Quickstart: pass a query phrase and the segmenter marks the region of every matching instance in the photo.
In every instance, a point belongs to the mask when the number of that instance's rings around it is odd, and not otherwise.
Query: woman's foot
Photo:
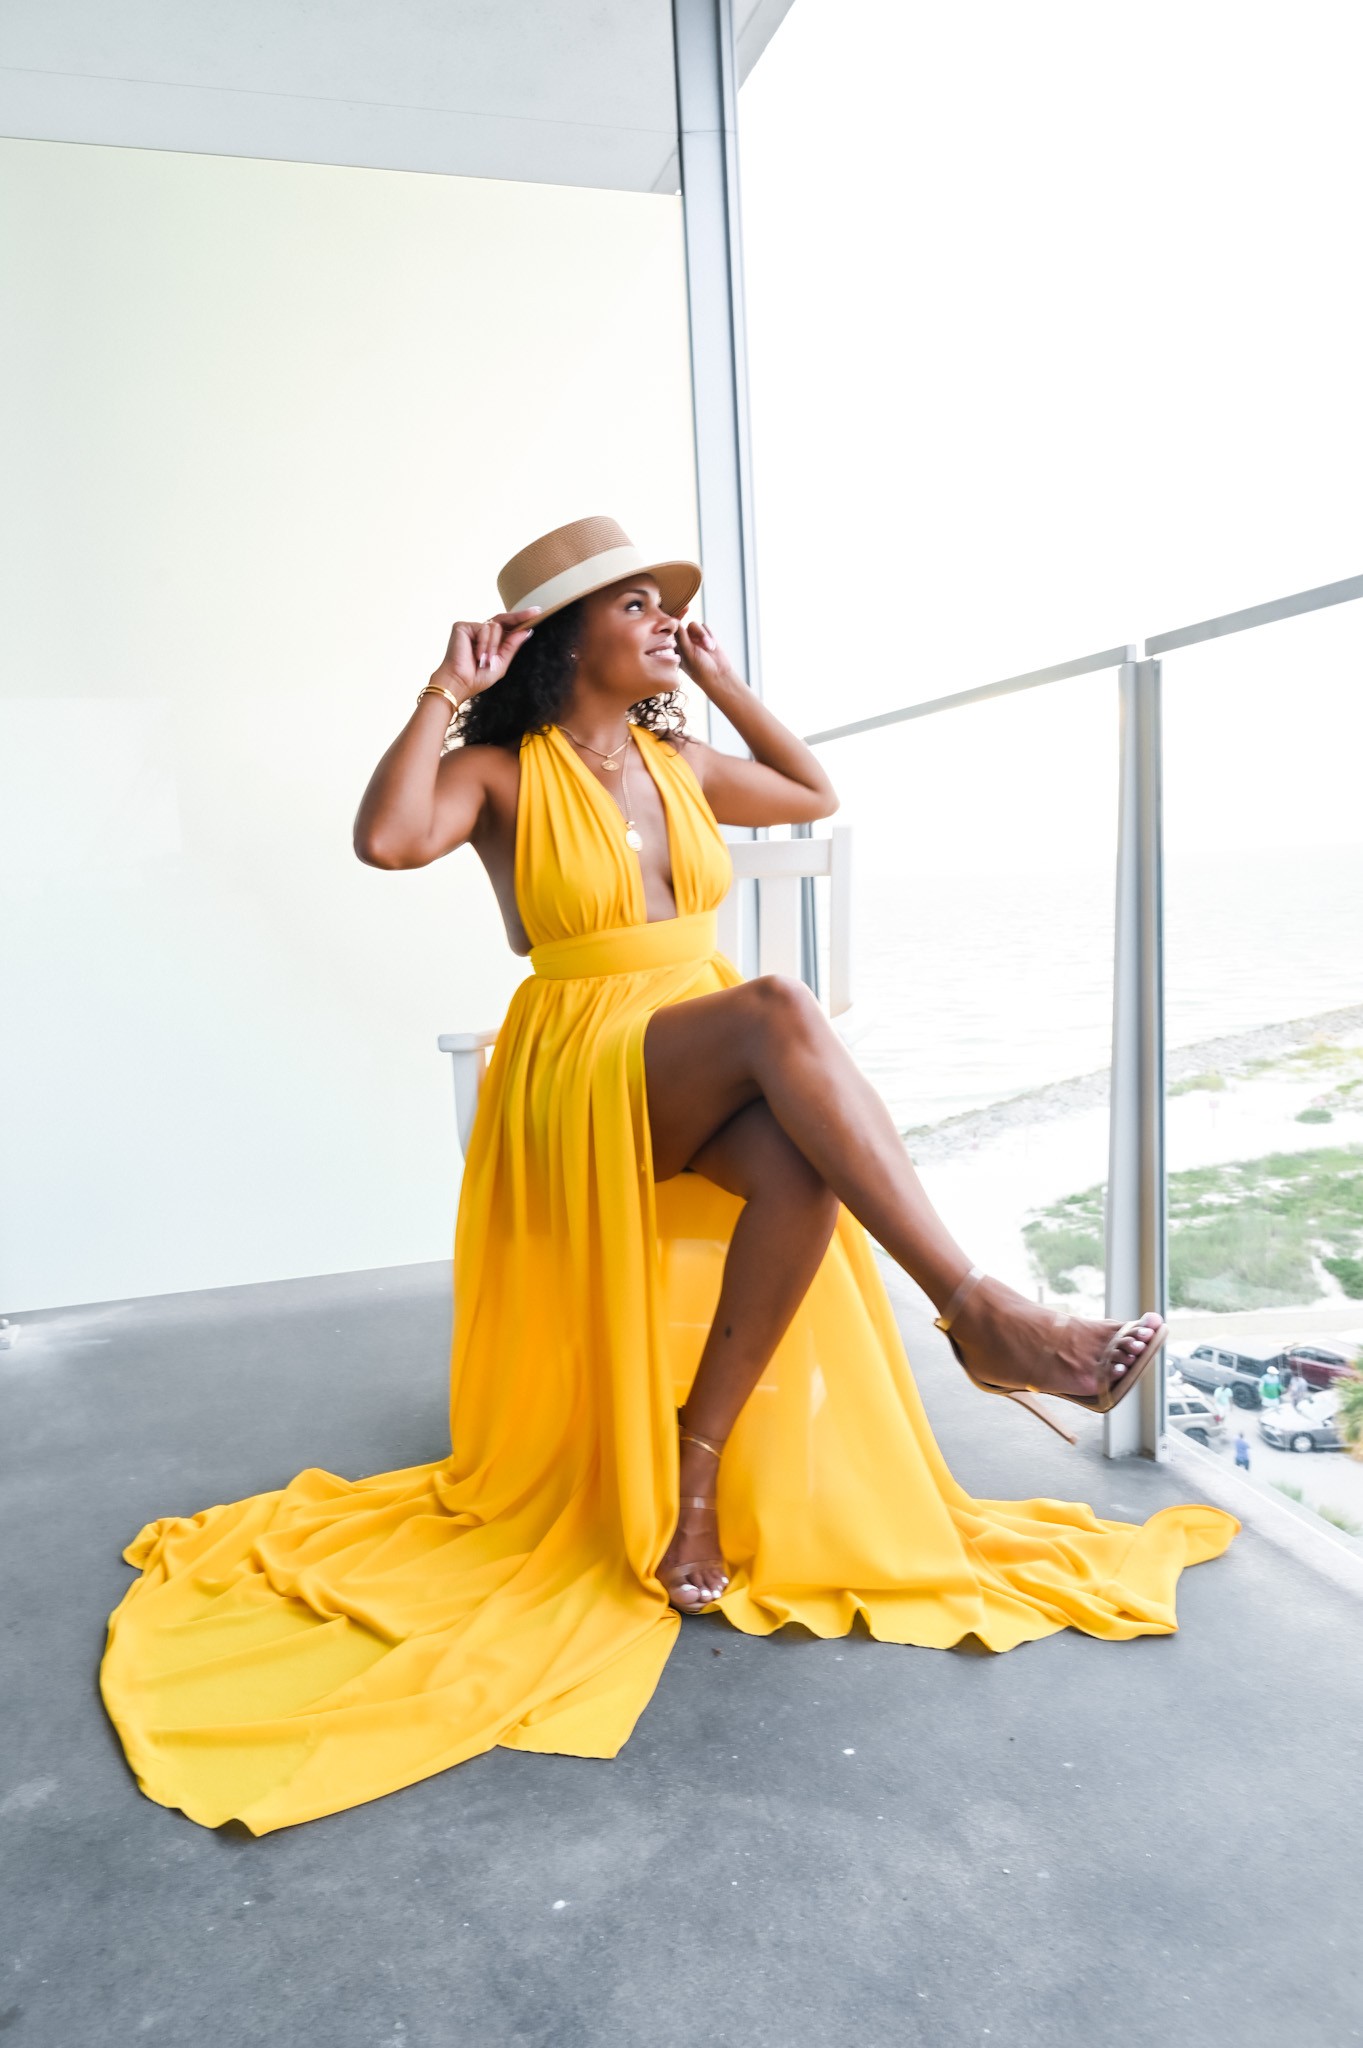
[[[975,1382],[1003,1391],[1028,1389],[1103,1411],[1113,1406],[1158,1348],[1165,1331],[1164,1319],[1151,1310],[1130,1326],[1114,1321],[1082,1318],[1036,1304],[1002,1282],[984,1275],[971,1285],[969,1274],[957,1292],[958,1306],[948,1303],[942,1317],[963,1365]]]
[[[721,1445],[681,1429],[679,1451],[679,1520],[657,1572],[672,1605],[685,1614],[698,1612],[720,1598],[728,1585],[728,1575],[720,1548],[716,1504],[718,1467]]]

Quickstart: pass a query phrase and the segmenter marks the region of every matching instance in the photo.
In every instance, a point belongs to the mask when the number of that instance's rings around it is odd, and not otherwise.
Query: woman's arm
[[[482,749],[456,749],[443,756],[442,747],[453,713],[447,697],[433,693],[420,698],[407,724],[379,761],[361,800],[353,828],[353,847],[360,861],[379,868],[402,869],[421,867],[472,839],[486,795]],[[445,659],[431,677],[463,703],[498,681],[532,629],[527,622],[539,608],[498,615],[485,623],[459,622],[453,627]]]
[[[754,826],[810,822],[829,816],[839,808],[836,792],[813,751],[785,727],[733,670],[708,626],[682,623],[677,636],[684,669],[735,728],[755,758],[726,753],[693,739],[686,744],[685,754],[719,823]]]

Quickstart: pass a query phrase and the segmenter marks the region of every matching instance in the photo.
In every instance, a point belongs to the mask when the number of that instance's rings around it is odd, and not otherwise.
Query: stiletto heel
[[[1011,1390],[989,1389],[993,1391],[1004,1392],[1008,1398],[1033,1414],[1073,1447],[1078,1442],[1077,1436],[1047,1410],[1030,1390]],[[978,1386],[985,1383],[974,1381]]]
[[[972,1266],[959,1284],[943,1312],[935,1320],[937,1327],[942,1330],[967,1377],[980,1389],[1018,1402],[1073,1445],[1078,1439],[1034,1397],[1043,1390],[1052,1398],[1064,1399],[1093,1413],[1107,1414],[1129,1394],[1165,1343],[1169,1327],[1162,1321],[1159,1329],[1150,1333],[1142,1317],[1126,1322],[1109,1338],[1097,1366],[1101,1392],[1093,1395],[1068,1394],[1056,1389],[1008,1388],[983,1378],[969,1364],[951,1331],[963,1306],[986,1275],[980,1267]],[[1118,1350],[1124,1339],[1139,1329],[1148,1331],[1144,1351],[1117,1376],[1111,1369],[1121,1363]],[[1070,1318],[1063,1312],[1056,1317],[1057,1329]]]

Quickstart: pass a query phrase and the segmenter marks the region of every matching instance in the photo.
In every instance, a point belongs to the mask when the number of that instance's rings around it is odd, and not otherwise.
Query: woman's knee
[[[764,1050],[779,1051],[816,1040],[827,1030],[827,1020],[816,998],[806,984],[794,977],[776,974],[758,976],[745,985],[755,1032]]]

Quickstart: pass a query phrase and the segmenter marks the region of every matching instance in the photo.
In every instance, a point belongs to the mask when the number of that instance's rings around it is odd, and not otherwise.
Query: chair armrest
[[[483,1030],[465,1033],[443,1034],[438,1037],[437,1044],[441,1052],[458,1053],[486,1050],[494,1043],[497,1033],[495,1027]]]
[[[497,1034],[495,1027],[472,1032],[442,1034],[437,1038],[438,1049],[451,1055],[453,1072],[457,1130],[460,1147],[466,1153],[486,1069],[486,1052],[495,1042]]]

